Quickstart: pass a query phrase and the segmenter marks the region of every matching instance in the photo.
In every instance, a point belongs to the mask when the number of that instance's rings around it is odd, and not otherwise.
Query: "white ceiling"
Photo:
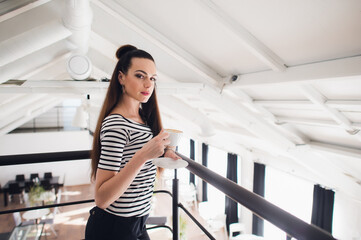
[[[0,134],[4,135],[67,98],[74,97],[83,98],[89,92],[92,106],[97,107],[107,85],[103,82],[73,81],[66,69],[66,62],[71,55],[77,52],[85,52],[92,64],[91,78],[98,79],[110,76],[115,63],[114,51],[122,44],[132,44],[151,53],[155,59],[159,71],[158,92],[164,126],[182,128],[188,136],[238,154],[252,153],[255,161],[270,165],[344,193],[361,202],[361,61],[361,0],[294,0],[258,0],[254,1],[238,0],[174,0],[135,0],[131,1],[102,0],[78,1],[74,7],[69,0],[29,0],[24,1],[1,1],[0,7],[0,83],[4,83],[11,79],[28,80],[21,86],[6,84],[0,85]],[[236,81],[231,80],[233,75],[238,76]]]

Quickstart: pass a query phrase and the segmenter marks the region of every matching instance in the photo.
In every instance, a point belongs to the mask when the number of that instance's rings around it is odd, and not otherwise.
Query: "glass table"
[[[36,240],[40,239],[41,236],[43,231],[44,225],[42,222],[41,224],[37,224],[24,226],[18,226],[14,228],[10,236],[9,240]]]

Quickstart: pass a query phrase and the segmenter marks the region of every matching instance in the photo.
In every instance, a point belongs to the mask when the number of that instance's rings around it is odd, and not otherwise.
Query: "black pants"
[[[105,211],[97,207],[90,210],[90,215],[86,226],[85,235],[85,240],[150,240],[145,225],[148,215],[141,217],[122,217],[116,216]]]

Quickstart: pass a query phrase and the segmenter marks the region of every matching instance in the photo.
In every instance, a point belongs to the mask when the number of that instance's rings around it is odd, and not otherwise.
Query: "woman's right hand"
[[[161,130],[161,131],[157,136],[153,138],[142,147],[136,154],[140,154],[143,159],[147,160],[151,159],[156,158],[164,154],[165,147],[169,144],[170,144],[170,140],[168,139],[169,135],[169,133],[168,133],[163,130]]]

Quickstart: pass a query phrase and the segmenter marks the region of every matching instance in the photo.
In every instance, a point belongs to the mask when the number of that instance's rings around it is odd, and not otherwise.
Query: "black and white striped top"
[[[125,118],[118,114],[112,114],[105,118],[103,122],[100,134],[101,146],[101,154],[98,167],[100,169],[119,172],[129,161],[138,150],[153,137],[150,127]],[[149,214],[151,206],[151,198],[153,193],[156,171],[156,167],[149,159],[143,166],[138,174],[126,191],[104,211],[123,217],[142,216]]]

